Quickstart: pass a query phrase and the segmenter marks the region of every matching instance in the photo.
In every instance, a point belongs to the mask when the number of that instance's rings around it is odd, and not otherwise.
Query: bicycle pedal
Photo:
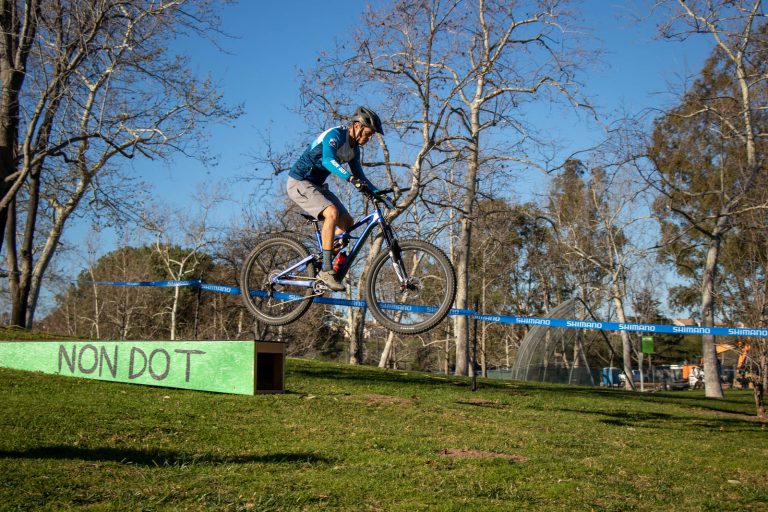
[[[315,296],[320,296],[327,292],[331,291],[329,287],[325,283],[321,281],[316,278],[314,278],[315,281],[313,285],[313,289]]]

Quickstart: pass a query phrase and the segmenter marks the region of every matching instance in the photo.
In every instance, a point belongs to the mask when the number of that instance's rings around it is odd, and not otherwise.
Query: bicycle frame
[[[375,226],[380,226],[385,239],[390,249],[395,251],[399,263],[399,248],[393,233],[378,204],[376,204],[373,212],[353,225],[346,231],[334,236],[334,240],[357,239],[349,251],[349,255],[336,274],[339,280],[344,278]],[[297,263],[281,271],[269,280],[274,284],[308,287],[313,287],[316,281],[304,279],[296,280],[289,277],[292,272],[298,270],[303,270],[317,257],[313,254],[306,257]],[[315,239],[318,250],[322,252],[322,244],[321,233],[318,222],[314,222],[315,232]],[[359,237],[352,237],[351,233],[364,226],[363,231]],[[404,282],[405,278],[400,269],[401,265],[396,265],[398,275]]]
[[[336,300],[323,300],[318,298],[338,289],[351,290],[347,285],[335,286],[337,278],[345,279],[361,254],[366,254],[367,264],[360,282],[349,282],[365,300],[359,306],[367,308],[379,324],[393,332],[414,335],[433,329],[448,314],[456,294],[455,270],[442,249],[427,241],[417,239],[398,241],[394,227],[389,224],[389,215],[398,212],[395,201],[411,188],[399,188],[396,184],[390,189],[372,191],[356,182],[359,191],[369,203],[371,213],[333,237],[333,251],[323,251],[323,246],[328,247],[332,232],[330,223],[321,226],[317,217],[301,214],[314,227],[315,235],[298,240],[290,236],[275,235],[264,238],[246,257],[240,272],[240,292],[245,306],[259,321],[272,326],[281,326],[295,321],[305,314],[315,298],[324,303],[342,305]],[[368,241],[377,225],[381,230],[369,246],[370,253],[363,252],[363,245]],[[335,272],[328,268],[328,255],[336,251]],[[321,260],[325,260],[324,271],[319,274]]]

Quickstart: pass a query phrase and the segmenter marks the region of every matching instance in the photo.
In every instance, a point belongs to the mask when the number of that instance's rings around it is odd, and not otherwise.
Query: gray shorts
[[[328,206],[335,205],[339,211],[340,216],[345,214],[350,215],[348,211],[342,203],[329,189],[327,184],[318,185],[306,180],[297,180],[288,176],[287,187],[287,193],[290,199],[303,209],[307,213],[319,219],[321,214]]]

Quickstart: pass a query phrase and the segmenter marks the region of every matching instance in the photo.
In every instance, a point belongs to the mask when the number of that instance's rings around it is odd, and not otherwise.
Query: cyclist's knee
[[[323,220],[332,222],[337,225],[339,218],[339,212],[338,208],[334,205],[330,205],[323,210],[322,214]]]

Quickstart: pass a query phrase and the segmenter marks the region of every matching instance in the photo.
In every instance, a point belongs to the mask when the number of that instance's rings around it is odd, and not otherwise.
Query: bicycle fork
[[[402,286],[406,286],[408,282],[408,277],[405,271],[405,266],[402,257],[402,253],[397,240],[393,240],[393,241],[389,248],[390,256],[392,260],[392,264],[396,274]]]
[[[402,291],[408,286],[409,279],[405,269],[405,265],[402,259],[402,252],[398,241],[394,236],[389,225],[382,221],[382,231],[385,239],[389,247],[389,251],[394,270],[401,284]]]

